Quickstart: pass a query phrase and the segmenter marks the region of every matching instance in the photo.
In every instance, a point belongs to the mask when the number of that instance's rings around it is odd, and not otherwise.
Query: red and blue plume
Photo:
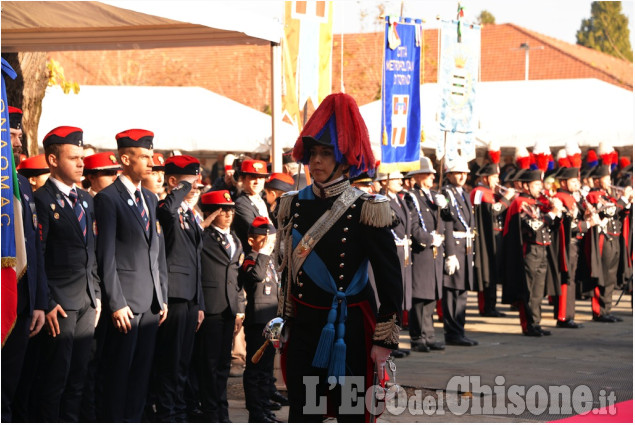
[[[530,154],[526,148],[522,146],[516,148],[515,155],[515,161],[518,167],[522,169],[529,169],[530,167],[531,159]]]
[[[575,141],[570,141],[565,144],[565,149],[568,161],[571,163],[570,167],[581,168],[582,163],[581,156],[581,151],[577,142]]]
[[[375,171],[375,158],[371,148],[368,131],[355,101],[351,96],[344,93],[334,93],[325,98],[308,121],[297,140],[293,150],[294,159],[308,165],[310,154],[309,150],[305,148],[302,137],[309,136],[319,139],[327,130],[330,134],[330,142],[334,149],[335,158],[338,163],[345,163],[349,165],[349,177],[354,177],[366,171],[371,177]]]
[[[586,161],[589,169],[597,166],[598,164],[598,158],[596,153],[595,150],[591,149],[589,151],[588,149],[586,156]]]
[[[498,143],[494,141],[490,141],[488,144],[488,155],[492,164],[499,164],[500,162],[501,151],[500,147]]]
[[[549,168],[550,157],[553,163],[553,158],[551,154],[550,150],[548,146],[545,142],[537,141],[534,146],[532,154],[533,154],[536,169],[540,169],[541,171],[546,172]]]

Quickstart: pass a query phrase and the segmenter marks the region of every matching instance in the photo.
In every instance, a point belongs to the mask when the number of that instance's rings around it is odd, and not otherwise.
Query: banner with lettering
[[[6,92],[5,78],[15,79],[16,73],[3,57],[0,64],[2,72],[1,79],[0,119],[1,125],[1,156],[0,160],[1,178],[1,281],[1,329],[2,347],[12,330],[17,316],[17,282],[26,269],[26,255],[22,222],[22,213],[19,188],[13,157],[13,152],[10,133],[10,125]]]
[[[456,144],[452,152],[459,153],[468,160],[475,158],[475,138],[474,133],[478,125],[475,111],[476,89],[476,83],[479,77],[481,41],[481,30],[479,25],[468,25],[455,21],[446,21],[441,24],[441,41],[438,82],[441,90],[440,125],[441,131],[454,133],[452,143]],[[449,151],[442,138],[436,151],[438,159],[443,156],[444,151]]]
[[[382,96],[382,110],[381,161],[378,171],[384,173],[395,171],[411,171],[419,168],[420,146],[422,137],[420,99],[420,68],[422,37],[421,20],[414,20],[407,18],[386,17]]]

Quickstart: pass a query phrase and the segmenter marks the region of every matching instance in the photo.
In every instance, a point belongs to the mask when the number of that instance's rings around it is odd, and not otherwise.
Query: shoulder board
[[[291,191],[283,194],[279,199],[279,204],[278,215],[277,217],[279,225],[287,221],[290,215],[290,211],[293,198],[298,195],[298,191]]]
[[[389,226],[392,222],[392,210],[388,201],[389,201],[387,197],[382,195],[375,195],[365,194],[360,197],[365,201],[362,206],[360,216],[360,223],[377,228]]]

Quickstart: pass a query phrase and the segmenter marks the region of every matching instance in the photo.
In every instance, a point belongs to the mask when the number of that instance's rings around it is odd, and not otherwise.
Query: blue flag
[[[392,17],[386,17],[385,50],[383,68],[381,160],[379,171],[385,173],[393,171],[411,171],[419,168],[421,133],[420,88],[420,67],[422,34],[421,21],[408,18],[397,19]]]

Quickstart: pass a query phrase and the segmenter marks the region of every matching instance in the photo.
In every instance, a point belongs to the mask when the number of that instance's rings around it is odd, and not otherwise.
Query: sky
[[[466,23],[475,22],[483,9],[493,14],[497,24],[512,23],[530,30],[574,44],[576,40],[576,33],[580,28],[582,20],[591,17],[591,1],[583,0],[465,0],[460,3],[464,6]],[[456,19],[457,1],[443,0],[413,0],[401,1],[391,0],[381,1],[375,0],[369,1],[341,0],[334,2],[334,34],[345,33],[381,31],[382,27],[377,25],[375,19],[378,15],[378,5],[383,3],[387,14],[399,15],[403,2],[403,17],[425,19],[424,28],[437,28],[437,16],[444,20]],[[622,12],[629,20],[631,46],[635,46],[635,28],[633,24],[633,1],[624,1],[622,5]]]

